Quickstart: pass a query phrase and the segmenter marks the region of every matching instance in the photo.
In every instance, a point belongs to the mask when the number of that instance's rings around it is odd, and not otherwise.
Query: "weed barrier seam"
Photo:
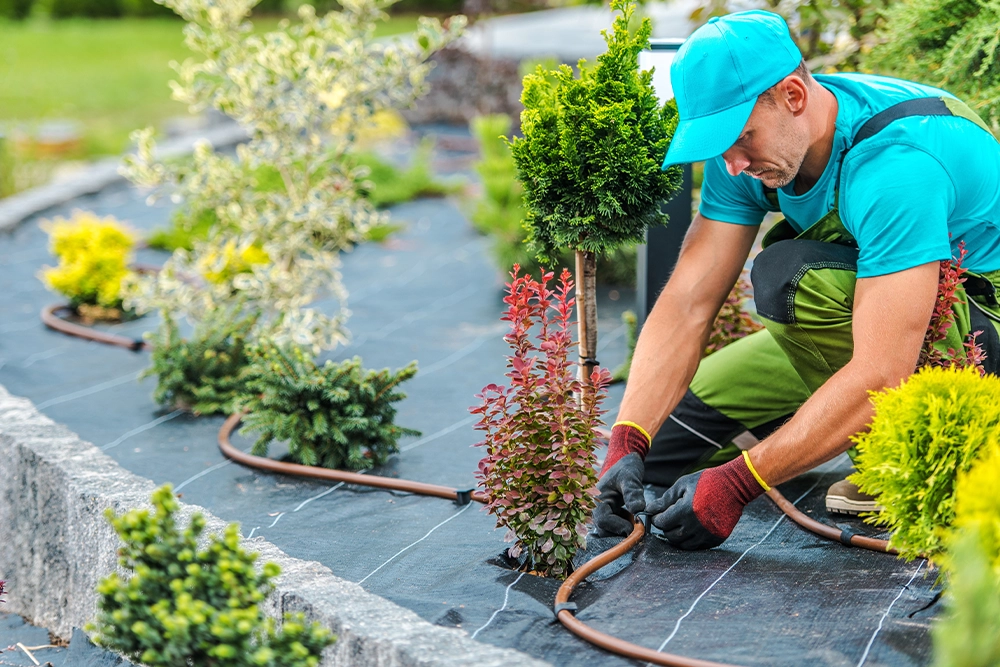
[[[642,540],[645,530],[641,520],[633,519],[633,530],[625,540],[581,566],[559,587],[554,604],[556,617],[570,632],[595,645],[622,656],[668,667],[733,667],[733,665],[664,653],[625,641],[594,629],[578,619],[568,607],[573,607],[569,600],[575,588],[589,575],[628,552]],[[367,475],[306,465],[282,462],[242,452],[231,444],[230,436],[245,415],[238,413],[229,416],[218,432],[218,443],[221,451],[228,459],[249,467],[282,474],[406,492],[451,500],[461,504],[472,501],[486,503],[485,495],[477,490],[463,491],[450,487],[413,481]],[[894,554],[887,541],[858,535],[826,525],[807,516],[788,501],[775,487],[766,494],[789,519],[804,529],[817,535],[853,547]],[[68,306],[56,304],[44,307],[41,316],[44,324],[60,333],[136,351],[153,349],[149,343],[118,335],[96,331],[89,327],[71,323],[56,315],[61,310],[67,310]]]

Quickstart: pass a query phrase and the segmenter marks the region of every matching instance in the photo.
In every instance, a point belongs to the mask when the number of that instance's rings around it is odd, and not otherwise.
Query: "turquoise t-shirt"
[[[908,117],[894,122],[850,151],[844,160],[839,205],[841,220],[859,245],[858,278],[888,274],[958,255],[958,244],[963,241],[968,254],[963,266],[978,273],[1000,269],[1000,144],[991,135],[967,119],[947,116]],[[816,80],[836,96],[838,105],[834,143],[831,158],[818,182],[807,192],[796,197],[793,183],[777,191],[783,217],[801,233],[833,208],[838,161],[844,149],[863,124],[875,114],[900,101],[920,97],[954,96],[938,89],[898,79],[858,74],[815,75]],[[721,157],[706,161],[699,211],[710,220],[759,226],[766,212],[776,210],[766,199],[761,182],[745,174],[730,176]]]

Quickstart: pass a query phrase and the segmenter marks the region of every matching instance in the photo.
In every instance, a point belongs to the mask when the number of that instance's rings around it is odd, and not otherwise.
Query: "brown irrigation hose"
[[[41,312],[41,320],[45,326],[64,334],[109,345],[117,346],[134,351],[151,350],[151,346],[141,339],[135,339],[120,335],[99,331],[90,327],[72,323],[59,316],[60,311],[70,311],[69,306],[57,304],[45,306]]]
[[[897,551],[889,546],[888,541],[859,535],[845,529],[842,530],[812,519],[798,509],[775,488],[771,488],[766,494],[789,519],[808,531],[831,540],[840,542],[846,546],[855,547],[898,555]]]
[[[630,658],[668,667],[734,667],[726,664],[664,653],[625,641],[591,628],[573,615],[577,605],[569,601],[574,590],[587,576],[631,550],[642,538],[645,531],[641,521],[633,519],[633,531],[626,539],[578,568],[558,589],[554,608],[557,618],[567,629],[583,639],[610,652]],[[244,415],[234,414],[225,421],[218,434],[218,445],[226,457],[249,467],[285,474],[401,491],[451,500],[464,504],[470,501],[485,502],[484,494],[473,490],[462,491],[451,487],[282,462],[242,452],[231,444],[230,437]],[[800,511],[776,489],[772,488],[767,495],[790,520],[813,534],[854,547],[895,554],[886,541],[862,536],[832,527],[812,519]],[[57,311],[69,308],[60,304],[43,308],[42,319],[46,326],[65,334],[133,350],[148,350],[152,347],[147,343],[73,324],[57,316]]]
[[[447,499],[464,504],[471,500],[485,502],[483,494],[472,490],[462,491],[454,488],[407,480],[367,475],[324,468],[283,462],[242,452],[231,444],[230,436],[242,419],[242,414],[234,414],[225,421],[218,434],[219,447],[226,457],[249,467],[267,470],[273,472],[298,476],[401,491]]]

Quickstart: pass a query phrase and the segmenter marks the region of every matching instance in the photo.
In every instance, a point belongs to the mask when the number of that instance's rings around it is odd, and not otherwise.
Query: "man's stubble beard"
[[[793,124],[784,120],[781,124],[777,136],[781,138],[774,147],[774,154],[778,156],[768,168],[760,171],[743,171],[758,179],[767,187],[773,189],[781,188],[791,183],[796,177],[805,158],[808,143],[805,137],[799,137]]]

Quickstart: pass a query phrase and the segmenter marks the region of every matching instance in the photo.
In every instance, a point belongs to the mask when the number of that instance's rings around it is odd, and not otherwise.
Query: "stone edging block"
[[[120,467],[113,459],[39,412],[28,399],[13,396],[0,386],[0,578],[8,580],[10,592],[4,610],[18,614],[66,639],[95,616],[97,598],[95,587],[99,579],[116,567],[118,539],[102,513],[109,506],[117,512],[148,505],[155,484]],[[459,667],[469,665],[543,667],[548,664],[515,650],[499,648],[471,640],[464,631],[432,625],[413,612],[365,591],[357,584],[336,577],[325,565],[290,557],[268,541],[258,538],[242,542],[245,548],[260,553],[260,562],[275,561],[282,569],[274,594],[268,599],[266,613],[275,616],[287,611],[301,611],[338,635],[338,642],[325,652],[323,666]],[[181,504],[184,517],[197,510],[206,516],[206,534],[221,533],[226,523],[199,507]]]

